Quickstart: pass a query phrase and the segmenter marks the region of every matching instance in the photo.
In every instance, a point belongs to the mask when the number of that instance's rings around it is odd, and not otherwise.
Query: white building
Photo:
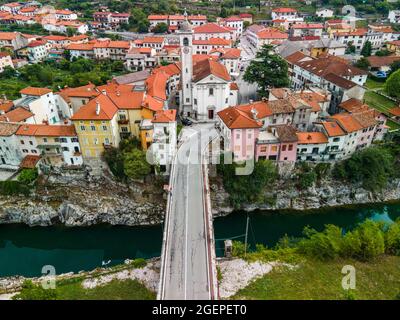
[[[35,63],[41,62],[47,59],[51,48],[51,44],[45,41],[32,41],[27,45],[28,58],[30,62]]]
[[[215,23],[207,23],[194,28],[193,31],[194,31],[193,38],[195,40],[207,40],[211,38],[220,38],[228,40],[234,40],[230,30],[226,28]]]
[[[239,37],[243,34],[244,28],[244,22],[240,17],[236,16],[232,16],[221,20],[221,23],[226,26],[228,27],[236,30],[236,34],[238,38]]]
[[[50,166],[74,166],[83,164],[83,160],[80,146],[74,125],[54,125],[40,124],[42,125],[22,124],[16,133],[18,141],[17,146],[19,146],[20,151],[23,156],[32,155],[40,155],[42,164]]]
[[[55,124],[60,122],[60,113],[63,111],[57,107],[56,99],[51,90],[46,88],[28,87],[20,91],[22,97],[14,101],[14,104],[16,107],[21,106],[26,108],[34,114],[35,122],[39,124],[46,122],[50,124]]]
[[[20,163],[21,159],[21,154],[19,150],[17,140],[15,135],[20,125],[14,123],[0,122],[0,168],[7,169],[17,169]]]
[[[390,22],[391,23],[397,24],[400,23],[400,10],[391,10],[388,15],[388,19]]]
[[[161,171],[168,171],[171,164],[175,155],[177,146],[177,138],[176,133],[177,133],[176,110],[163,110],[155,113],[152,120],[153,126],[153,141],[151,147],[152,152],[154,157],[156,161],[161,167]]]
[[[0,52],[0,72],[1,74],[4,70],[4,68],[8,66],[9,67],[14,68],[14,67],[11,56],[7,53],[3,52]]]
[[[214,120],[217,112],[227,107],[231,104],[237,104],[237,88],[231,88],[231,77],[225,66],[211,58],[211,59],[206,58],[193,64],[193,37],[197,37],[196,36],[187,20],[182,25],[179,34],[181,48],[181,70],[180,111],[186,116],[193,117],[200,120]],[[201,28],[208,25],[204,25],[194,29]],[[214,30],[214,25],[210,27]]]
[[[57,10],[55,11],[55,15],[58,20],[63,20],[70,21],[77,20],[78,18],[77,14],[67,9],[63,10]]]
[[[330,9],[326,8],[322,8],[317,10],[316,11],[316,16],[322,18],[332,18],[334,15],[334,11]]]

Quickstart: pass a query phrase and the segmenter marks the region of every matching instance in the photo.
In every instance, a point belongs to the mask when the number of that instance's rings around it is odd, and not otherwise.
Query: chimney
[[[253,104],[254,101],[251,99],[249,101],[250,104]]]
[[[9,118],[6,116],[5,118],[6,122],[10,122]]]
[[[7,97],[6,94],[3,94],[3,97],[4,101],[7,101]]]
[[[258,111],[254,108],[251,109],[251,113],[252,115],[254,120],[257,120]]]
[[[117,90],[116,93],[117,96],[119,97],[121,95],[119,90]]]
[[[98,116],[100,113],[101,107],[99,102],[97,100],[96,103],[96,115]]]
[[[102,92],[103,95],[107,95],[107,93],[105,89],[103,89]]]

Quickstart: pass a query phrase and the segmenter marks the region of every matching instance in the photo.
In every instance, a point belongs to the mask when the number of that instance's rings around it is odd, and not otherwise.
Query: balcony
[[[119,119],[118,122],[118,124],[122,125],[126,125],[129,124],[129,120],[125,119]]]

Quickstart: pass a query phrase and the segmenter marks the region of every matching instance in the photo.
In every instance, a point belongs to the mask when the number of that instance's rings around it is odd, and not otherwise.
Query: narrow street
[[[239,72],[240,74],[236,81],[238,85],[239,89],[239,104],[244,104],[249,102],[249,100],[255,100],[257,96],[257,84],[250,84],[243,80],[243,77],[246,69],[250,63],[255,57],[256,53],[256,49],[248,42],[244,34],[240,39],[240,49],[242,49],[242,66],[244,66],[244,70]]]

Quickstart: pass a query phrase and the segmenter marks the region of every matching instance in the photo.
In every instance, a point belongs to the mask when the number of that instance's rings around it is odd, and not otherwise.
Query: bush
[[[22,286],[22,290],[16,295],[11,299],[16,300],[56,300],[57,296],[57,293],[55,289],[45,289],[41,287],[43,286],[33,284],[31,280],[25,280]]]
[[[138,259],[134,259],[131,263],[133,267],[138,268],[142,268],[146,266],[147,264],[146,260],[143,258],[136,258]]]
[[[265,200],[262,194],[266,186],[274,182],[278,178],[278,173],[275,164],[268,160],[261,160],[255,163],[252,173],[248,175],[236,175],[236,169],[239,169],[244,166],[237,164],[223,164],[223,159],[222,157],[220,163],[217,168],[218,172],[223,178],[224,189],[229,193],[231,203],[234,207],[239,208],[241,204],[251,202],[262,202]]]
[[[372,191],[379,191],[387,185],[388,179],[394,172],[395,164],[394,157],[388,149],[384,147],[371,147],[355,153],[348,159],[336,164],[333,173],[334,177],[343,180],[347,180],[353,183],[361,183],[365,189]]]
[[[400,220],[399,218],[396,222],[390,225],[385,233],[385,252],[389,254],[391,254],[400,255]]]
[[[18,181],[14,181],[10,180],[8,181],[0,181],[0,194],[7,195],[16,195],[21,194],[26,195],[26,196],[30,194],[30,190],[29,186]]]
[[[341,247],[342,233],[342,229],[336,226],[332,225],[327,225],[323,232],[318,232],[312,228],[306,227],[303,232],[307,238],[300,241],[298,245],[300,252],[310,256],[321,260],[325,260],[337,258],[339,255]]]
[[[19,175],[18,177],[18,181],[22,183],[29,184],[36,180],[38,176],[38,172],[36,168],[34,169],[23,169]]]

